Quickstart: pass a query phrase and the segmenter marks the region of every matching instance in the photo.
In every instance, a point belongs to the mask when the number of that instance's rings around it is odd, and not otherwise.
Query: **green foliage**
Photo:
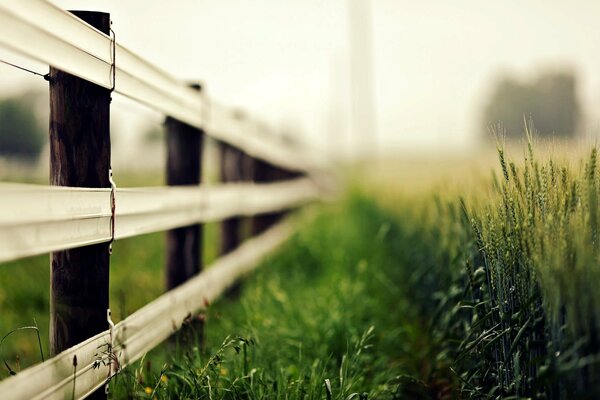
[[[571,137],[575,135],[581,114],[581,108],[578,97],[576,76],[570,72],[550,72],[542,75],[532,82],[521,82],[509,76],[498,81],[483,113],[483,123],[485,132],[490,125],[500,124],[506,131],[507,137],[520,139],[522,134],[522,125],[524,117],[533,119],[542,135],[554,135],[558,137]]]
[[[401,263],[405,265],[418,265],[419,272],[411,277],[412,286],[416,287],[411,296],[424,315],[433,315],[430,326],[437,350],[436,363],[452,369],[458,380],[458,398],[507,398],[596,399],[600,394],[600,350],[599,346],[600,296],[597,288],[600,283],[599,247],[597,236],[599,183],[596,148],[578,168],[554,160],[540,161],[536,157],[530,140],[524,164],[518,165],[506,159],[503,148],[498,149],[501,173],[491,184],[492,196],[487,198],[480,190],[473,198],[458,201],[439,192],[433,201],[425,201],[423,206],[404,211],[406,224],[417,226],[405,233],[405,242],[413,249]]]
[[[165,136],[164,130],[162,127],[153,125],[149,127],[148,127],[144,133],[143,136],[143,140],[148,143],[154,143],[159,142],[163,140]]]
[[[37,122],[34,107],[32,96],[23,96],[21,97],[13,97],[0,100],[0,156],[30,160],[36,159],[42,149],[46,135]]]

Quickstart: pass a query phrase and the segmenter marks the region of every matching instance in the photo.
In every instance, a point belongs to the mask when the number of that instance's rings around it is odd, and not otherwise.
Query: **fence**
[[[122,368],[134,361],[178,330],[185,319],[215,298],[243,274],[252,269],[260,258],[280,244],[292,231],[288,222],[279,222],[283,211],[320,198],[323,193],[322,177],[328,168],[309,152],[282,142],[267,132],[258,132],[255,124],[207,97],[199,86],[187,86],[116,43],[108,14],[93,12],[67,12],[44,0],[0,0],[0,45],[52,66],[46,78],[50,83],[50,175],[53,186],[0,183],[0,262],[51,252],[52,274],[50,339],[53,358],[0,382],[0,398],[47,399],[82,398],[94,393]],[[168,160],[166,168],[169,187],[117,189],[111,176],[109,119],[111,95],[114,91],[166,114]],[[108,273],[110,245],[113,240],[167,229],[167,279],[169,291],[116,325],[112,323],[108,309]],[[200,274],[200,222],[222,221],[221,258]],[[221,147],[221,185],[201,185],[201,150],[205,134],[217,140]],[[238,224],[241,216],[253,216],[253,237],[242,244]]]

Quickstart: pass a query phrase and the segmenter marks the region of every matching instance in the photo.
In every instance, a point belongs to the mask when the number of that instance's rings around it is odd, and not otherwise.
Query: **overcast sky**
[[[476,136],[482,103],[493,79],[505,70],[526,76],[535,74],[538,68],[550,66],[569,66],[580,74],[580,91],[589,115],[588,131],[598,133],[598,113],[594,112],[600,102],[600,1],[516,0],[489,1],[471,0],[436,1],[372,0],[373,56],[378,141],[380,148],[414,149],[434,146],[463,148]],[[348,0],[180,0],[172,1],[134,0],[55,0],[60,7],[111,12],[118,42],[182,79],[204,81],[210,94],[225,103],[241,107],[279,127],[286,127],[322,144],[328,143],[334,129],[338,138],[348,139],[349,87]],[[31,85],[44,85],[39,80],[0,65],[0,82],[7,92]],[[126,104],[123,111],[112,114],[121,119],[138,108]],[[148,114],[139,109],[143,119]]]

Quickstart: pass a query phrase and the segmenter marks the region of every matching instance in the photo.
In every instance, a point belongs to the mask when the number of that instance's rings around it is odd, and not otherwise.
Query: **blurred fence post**
[[[201,172],[203,139],[204,133],[199,129],[186,124],[168,116],[165,121],[166,131],[167,154],[166,177],[168,185],[198,185],[201,181]],[[173,229],[167,232],[166,265],[166,278],[167,290],[173,289],[183,283],[191,277],[199,273],[202,267],[202,227],[199,223],[189,226]],[[198,84],[189,85],[195,89],[200,91],[202,87]]]
[[[111,188],[109,176],[111,154],[110,131],[110,90],[51,67],[49,76],[50,118],[50,184],[60,186]],[[102,243],[69,250],[51,253],[50,328],[50,352],[56,354],[108,329],[107,312],[109,305],[109,243]],[[106,13],[83,11],[71,11],[75,15],[106,34],[110,34],[110,15]],[[98,390],[92,397],[105,398],[104,390]]]
[[[253,183],[254,169],[254,161],[255,159],[251,156],[244,152],[242,156],[242,180],[247,183]],[[244,241],[253,237],[252,226],[254,218],[253,216],[247,216],[242,220],[241,241]]]
[[[219,142],[220,177],[221,183],[238,183],[248,180],[249,176],[247,168],[249,167],[246,154],[240,150],[224,142]],[[239,216],[235,216],[223,220],[220,225],[220,241],[219,256],[225,255],[236,249],[242,243],[243,219]],[[240,283],[236,282],[224,293],[228,297],[234,297],[239,293],[240,287]],[[235,118],[240,124],[244,117],[243,113],[238,110],[233,113]]]
[[[243,153],[236,148],[224,142],[219,142],[220,166],[220,180],[224,183],[240,183],[243,179]],[[225,219],[221,222],[220,237],[220,245],[219,254],[224,255],[232,251],[240,245],[241,241],[241,223],[242,219],[238,216]]]
[[[298,176],[298,173],[292,172],[273,165],[265,161],[258,159],[254,159],[253,168],[253,180],[257,183],[271,183],[293,178]],[[276,223],[286,214],[286,211],[267,213],[254,216],[252,220],[252,227],[251,229],[253,237],[263,232]]]

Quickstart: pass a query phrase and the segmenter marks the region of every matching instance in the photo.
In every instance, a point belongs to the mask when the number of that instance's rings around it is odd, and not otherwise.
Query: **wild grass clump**
[[[412,294],[423,314],[431,314],[430,328],[438,346],[435,361],[439,367],[450,367],[457,379],[456,396],[463,398],[509,398],[594,399],[600,396],[600,260],[598,230],[599,222],[598,207],[600,184],[596,147],[574,167],[565,161],[537,159],[530,135],[524,161],[518,165],[506,157],[503,147],[498,147],[500,173],[493,180],[489,191],[476,191],[474,195],[458,200],[439,193],[414,215],[406,215],[407,225],[415,225],[405,234],[413,249],[401,263],[418,265],[417,272],[411,272]]]

